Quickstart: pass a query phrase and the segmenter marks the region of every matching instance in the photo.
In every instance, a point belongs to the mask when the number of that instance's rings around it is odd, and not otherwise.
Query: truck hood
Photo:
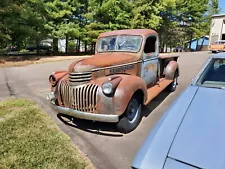
[[[69,72],[85,72],[93,70],[91,69],[102,68],[117,65],[132,62],[136,61],[139,59],[134,55],[136,54],[121,53],[117,53],[113,52],[115,53],[99,53],[89,58],[72,63],[69,68]]]
[[[224,132],[225,126],[225,90],[209,88],[204,88],[200,87],[195,96],[191,104],[187,110],[187,112],[181,124],[171,147],[168,157],[196,167],[208,169],[213,168],[225,168],[225,136]]]

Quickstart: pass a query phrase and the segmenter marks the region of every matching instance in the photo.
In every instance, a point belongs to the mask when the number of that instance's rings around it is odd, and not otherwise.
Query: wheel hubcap
[[[135,100],[136,101],[132,101],[129,105],[127,111],[127,116],[130,123],[133,123],[136,119],[139,113],[140,107],[142,105],[138,105],[137,101]]]

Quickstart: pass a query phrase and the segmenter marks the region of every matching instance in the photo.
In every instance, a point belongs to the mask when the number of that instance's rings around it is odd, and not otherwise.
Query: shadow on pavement
[[[75,118],[61,114],[58,114],[57,117],[65,124],[78,129],[91,133],[106,136],[117,137],[121,137],[124,135],[117,131],[116,124],[114,123],[110,123],[96,122],[85,120]],[[142,111],[143,115],[142,117],[148,117],[152,111],[160,105],[163,101],[170,93],[168,92],[163,92],[154,99],[146,106],[144,106]]]
[[[100,135],[107,136],[118,137],[122,137],[123,135],[117,131],[115,123],[110,123],[96,122],[85,120],[75,118],[67,116],[60,114],[58,114],[57,117],[64,123],[70,126],[87,132]]]
[[[166,99],[170,93],[171,92],[164,91],[161,93],[155,98],[147,105],[143,107],[142,113],[143,117],[148,117],[151,113],[155,109],[165,100],[163,99]]]

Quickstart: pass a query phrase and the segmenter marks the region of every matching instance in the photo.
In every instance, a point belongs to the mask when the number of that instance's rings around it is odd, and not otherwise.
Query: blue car
[[[210,57],[196,77],[192,82],[158,122],[149,135],[139,150],[132,164],[133,169],[225,169],[225,53],[221,53]]]

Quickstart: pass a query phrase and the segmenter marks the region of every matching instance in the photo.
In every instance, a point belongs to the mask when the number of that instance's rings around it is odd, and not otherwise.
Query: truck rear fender
[[[178,75],[179,77],[179,66],[177,62],[175,61],[170,61],[166,67],[164,72],[165,76],[165,78],[169,80],[173,80],[174,79],[174,75],[177,70]]]

